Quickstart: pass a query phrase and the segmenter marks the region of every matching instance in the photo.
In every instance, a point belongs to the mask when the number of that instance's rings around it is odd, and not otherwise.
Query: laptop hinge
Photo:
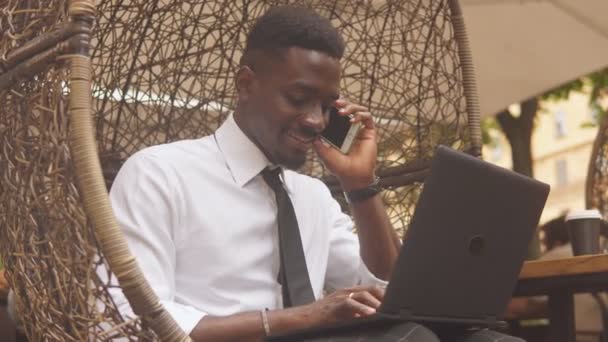
[[[399,318],[404,319],[409,319],[413,317],[413,314],[412,310],[405,308],[401,308],[399,312]]]
[[[475,319],[470,318],[448,317],[417,315],[415,315],[411,309],[401,308],[399,311],[398,315],[391,315],[393,318],[403,320],[410,320],[418,322],[431,322],[451,324],[481,325],[491,327],[506,327],[506,321],[498,320],[496,315],[488,315],[483,318],[482,317]]]

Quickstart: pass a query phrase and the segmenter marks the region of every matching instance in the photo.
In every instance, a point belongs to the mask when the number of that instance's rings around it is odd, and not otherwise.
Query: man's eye
[[[287,96],[288,101],[293,105],[298,106],[304,105],[307,101],[307,98],[303,97],[291,96]]]

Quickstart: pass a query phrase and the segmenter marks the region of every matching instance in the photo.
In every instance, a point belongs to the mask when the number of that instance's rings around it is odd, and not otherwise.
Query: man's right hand
[[[281,310],[272,310],[267,312],[268,321],[271,334],[279,334],[291,331],[322,326],[337,322],[374,314],[383,299],[385,290],[379,287],[357,286],[336,291],[310,304]],[[262,341],[265,335],[265,331],[261,311],[251,311],[220,317],[204,316],[189,335],[195,342],[211,341],[215,342],[224,341]]]
[[[317,301],[302,307],[301,308],[310,319],[311,326],[325,325],[358,317],[368,316],[375,313],[382,301],[385,292],[384,288],[369,286],[357,286],[338,290]]]

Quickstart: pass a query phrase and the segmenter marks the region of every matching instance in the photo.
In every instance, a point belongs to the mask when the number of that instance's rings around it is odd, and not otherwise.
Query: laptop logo
[[[468,247],[469,253],[473,256],[481,256],[484,254],[485,248],[485,241],[483,237],[479,235],[477,235],[472,237],[469,241]]]

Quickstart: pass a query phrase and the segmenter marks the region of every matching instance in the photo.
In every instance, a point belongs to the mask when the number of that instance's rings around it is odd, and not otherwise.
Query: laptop
[[[376,314],[324,327],[272,337],[268,341],[294,341],[313,336],[322,336],[336,330],[363,325],[367,322],[382,321],[411,321],[424,324],[472,327],[495,327],[503,323],[501,319],[515,286],[527,252],[528,245],[536,229],[549,192],[549,185],[443,146],[439,146],[432,161],[429,174],[425,182],[382,303]]]

